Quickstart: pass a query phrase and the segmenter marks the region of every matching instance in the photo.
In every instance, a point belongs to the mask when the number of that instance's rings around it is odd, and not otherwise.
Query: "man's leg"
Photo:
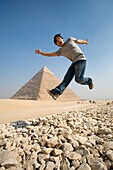
[[[64,77],[63,81],[56,87],[53,89],[51,90],[55,93],[61,95],[66,88],[69,84],[73,78],[75,74],[75,70],[73,66],[73,63],[69,68],[67,72]]]
[[[84,75],[86,67],[86,61],[79,61],[75,63],[75,81],[80,84],[83,85],[88,85],[91,90],[93,87],[92,83],[92,79],[88,77],[84,77]],[[92,88],[91,86],[92,84]]]

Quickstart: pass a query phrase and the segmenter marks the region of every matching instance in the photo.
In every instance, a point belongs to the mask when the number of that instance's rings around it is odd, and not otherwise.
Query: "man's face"
[[[59,46],[63,46],[64,45],[64,41],[61,37],[57,36],[56,39],[56,44]]]

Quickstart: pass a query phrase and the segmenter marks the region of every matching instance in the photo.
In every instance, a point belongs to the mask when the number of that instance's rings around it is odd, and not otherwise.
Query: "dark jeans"
[[[85,70],[86,66],[86,62],[85,60],[81,60],[79,61],[78,61],[74,63],[72,63],[64,77],[63,81],[56,87],[53,89],[52,90],[56,93],[60,95],[61,95],[66,88],[69,84],[75,75],[75,81],[80,84],[83,85],[89,85],[92,81],[92,79],[88,77],[84,77]]]

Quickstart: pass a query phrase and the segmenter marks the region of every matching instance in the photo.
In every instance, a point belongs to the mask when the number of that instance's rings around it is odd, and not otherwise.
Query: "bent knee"
[[[76,76],[75,79],[76,82],[80,84],[82,84],[83,78],[82,78],[78,76]]]

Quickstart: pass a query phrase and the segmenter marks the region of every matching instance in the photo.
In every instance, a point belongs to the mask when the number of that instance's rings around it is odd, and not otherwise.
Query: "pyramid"
[[[37,74],[36,73],[32,79],[31,79],[22,87],[11,97],[11,99],[15,99],[30,100],[37,100],[48,101],[55,100],[48,94],[47,89],[51,89],[57,86],[60,82],[60,81],[50,70],[45,67],[43,67]],[[66,89],[62,95],[56,100],[60,101],[69,101],[80,100],[79,96],[69,88],[66,88]]]

